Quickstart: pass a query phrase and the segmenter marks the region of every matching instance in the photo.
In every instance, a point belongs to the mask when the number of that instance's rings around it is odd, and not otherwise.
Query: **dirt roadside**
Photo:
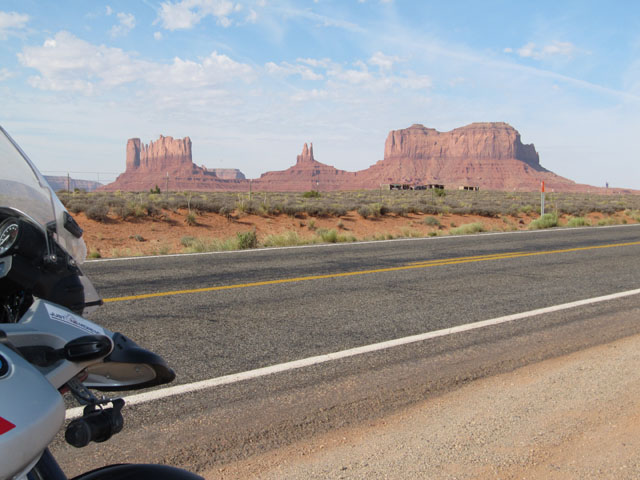
[[[355,212],[350,212],[342,217],[311,217],[305,216],[293,218],[285,215],[266,217],[245,214],[229,219],[219,214],[205,213],[197,216],[195,225],[185,224],[186,211],[163,211],[159,217],[130,218],[124,221],[112,215],[103,223],[88,219],[84,213],[73,215],[85,232],[84,237],[91,258],[105,258],[182,253],[190,250],[185,247],[185,239],[199,239],[205,242],[233,238],[239,233],[254,231],[260,244],[270,235],[296,234],[302,239],[311,239],[323,230],[335,230],[337,234],[348,237],[348,241],[449,235],[454,228],[475,223],[481,223],[485,232],[504,232],[525,230],[538,215],[521,215],[517,217],[502,216],[498,218],[473,215],[448,215],[436,216],[421,214],[410,214],[403,216],[389,214],[378,218],[363,218]],[[637,224],[637,219],[621,212],[611,215],[593,212],[585,216],[592,226],[603,222],[607,224]],[[568,217],[560,217],[560,224],[566,224]]]
[[[207,479],[402,479],[413,478],[438,479],[640,479],[640,336],[634,336],[572,354],[525,367],[510,373],[483,379],[389,417],[360,427],[338,431],[204,473]]]

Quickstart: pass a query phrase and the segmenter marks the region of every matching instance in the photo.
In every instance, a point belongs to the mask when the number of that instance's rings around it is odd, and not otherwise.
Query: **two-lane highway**
[[[112,330],[120,331],[166,357],[179,375],[175,383],[183,385],[468,324],[640,288],[640,225],[380,242],[89,262],[83,268],[107,303],[91,319]],[[130,425],[116,442],[88,448],[94,465],[123,460],[166,461],[200,469],[338,426],[374,417],[467,381],[640,331],[638,294],[624,298],[530,316],[515,321],[354,356],[272,375],[166,398],[130,407],[126,416]],[[73,451],[58,443],[56,450],[68,468],[81,470]]]

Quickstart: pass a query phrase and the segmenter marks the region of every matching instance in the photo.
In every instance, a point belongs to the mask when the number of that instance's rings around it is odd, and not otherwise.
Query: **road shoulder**
[[[455,390],[379,420],[370,421],[366,425],[338,430],[245,460],[221,466],[205,473],[206,479],[257,478],[263,479],[366,478],[411,478],[450,479],[482,478],[577,479],[593,478],[630,479],[640,476],[640,334],[561,357],[520,368],[512,372],[478,380]]]

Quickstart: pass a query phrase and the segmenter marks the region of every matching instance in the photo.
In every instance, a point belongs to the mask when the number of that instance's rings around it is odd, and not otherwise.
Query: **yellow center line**
[[[457,257],[435,260],[426,260],[411,262],[405,265],[413,265],[436,264],[446,262],[461,260],[478,260],[491,259],[495,257],[501,258],[505,256],[519,255],[527,252],[504,252],[506,253],[501,253],[481,255],[475,256]]]
[[[159,297],[185,294],[209,292],[281,284],[335,278],[355,276],[433,267],[505,259],[573,252],[640,245],[640,242],[633,242],[612,244],[533,252],[510,252],[502,254],[495,254],[435,260],[426,260],[420,263],[413,263],[400,266],[357,271],[289,278],[239,284],[217,286],[152,293],[110,298],[102,300],[106,303],[131,300],[136,300]]]

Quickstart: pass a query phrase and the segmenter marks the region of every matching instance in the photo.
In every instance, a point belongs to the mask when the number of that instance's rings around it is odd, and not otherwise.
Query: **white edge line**
[[[370,353],[436,338],[519,320],[535,316],[626,297],[640,294],[640,289],[636,289],[533,310],[453,327],[382,342],[302,359],[224,376],[147,392],[124,397],[125,402],[130,405],[135,405],[174,396],[257,378],[355,356]],[[66,420],[81,417],[83,410],[83,406],[66,410]]]
[[[431,237],[405,238],[398,238],[387,240],[376,240],[349,242],[329,243],[279,247],[268,247],[251,249],[239,250],[220,251],[155,255],[98,259],[88,259],[82,265],[107,262],[172,258],[173,257],[212,255],[237,254],[247,254],[278,250],[333,247],[345,247],[372,244],[377,244],[394,242],[451,240],[452,239],[470,238],[478,236],[506,235],[529,234],[537,234],[570,231],[577,231],[596,228],[601,229],[632,227],[639,227],[640,223],[636,224],[578,227],[559,227],[547,229],[500,232],[486,232],[474,234],[460,235],[450,235]]]

